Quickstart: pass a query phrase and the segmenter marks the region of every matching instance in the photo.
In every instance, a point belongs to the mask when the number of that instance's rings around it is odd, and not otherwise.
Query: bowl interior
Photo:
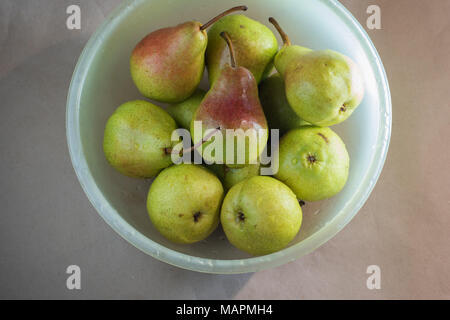
[[[302,228],[288,250],[290,259],[310,251],[331,237],[347,223],[360,207],[373,186],[383,163],[387,145],[386,133],[391,121],[386,116],[390,107],[384,99],[386,89],[382,72],[377,70],[378,58],[374,52],[369,50],[369,44],[342,10],[331,1],[291,0],[265,1],[257,0],[235,1],[222,1],[192,0],[188,2],[180,0],[128,1],[112,14],[87,45],[73,78],[68,104],[68,138],[74,167],[86,192],[96,208],[109,224],[125,238],[143,250],[168,262],[202,271],[221,271],[214,259],[229,260],[229,265],[254,263],[250,269],[236,267],[233,272],[257,270],[264,267],[264,261],[273,261],[278,256],[256,260],[231,246],[224,236],[221,227],[205,241],[192,245],[176,245],[164,239],[151,224],[146,211],[146,197],[151,181],[128,178],[118,173],[107,163],[102,150],[103,131],[108,118],[120,104],[133,99],[142,99],[131,79],[129,69],[129,56],[136,43],[148,33],[159,28],[190,20],[205,22],[222,10],[244,3],[249,7],[246,15],[265,24],[275,31],[267,20],[269,16],[276,17],[294,43],[316,49],[332,49],[348,55],[363,68],[366,93],[361,105],[347,121],[333,128],[345,142],[351,159],[349,180],[343,191],[331,199],[315,203],[309,203],[303,208],[304,215]],[[182,260],[192,260],[210,267],[198,268]],[[326,234],[314,240],[314,236],[327,228]],[[206,77],[200,86],[207,88]]]

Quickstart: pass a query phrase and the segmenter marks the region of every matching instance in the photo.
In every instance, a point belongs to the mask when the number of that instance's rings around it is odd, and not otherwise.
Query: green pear
[[[303,47],[292,45],[288,37],[281,28],[274,18],[269,18],[270,22],[274,24],[283,39],[284,45],[275,57],[274,62],[276,68],[283,78],[285,83],[285,89],[287,100],[299,117],[317,126],[330,126],[341,122],[347,119],[360,104],[364,95],[363,77],[359,68],[350,58],[332,50],[325,50],[315,51]]]
[[[106,126],[104,133],[103,147],[106,158],[110,164],[120,172],[131,177],[149,178],[154,176],[161,170],[171,165],[172,163],[170,152],[167,152],[177,143],[171,141],[172,132],[177,128],[175,122],[168,113],[161,108],[146,101],[137,100],[125,103],[118,107],[108,120]]]
[[[349,169],[349,155],[343,142],[339,136],[329,128],[316,127],[312,126],[306,126],[298,129],[291,130],[280,139],[279,156],[279,170],[274,176],[291,188],[298,198],[307,201],[316,201],[332,197],[341,191],[345,185],[348,177]]]
[[[222,35],[229,46],[231,64],[225,65],[220,74],[200,104],[191,122],[191,135],[195,146],[203,143],[201,154],[208,164],[214,163],[225,164],[230,167],[241,167],[247,164],[255,164],[263,151],[268,139],[268,133],[267,122],[259,100],[257,84],[253,75],[248,69],[236,65],[234,49],[229,35],[224,31]],[[217,136],[209,137],[209,133],[217,131],[222,138],[222,150],[210,147],[219,145],[215,140]],[[226,136],[228,133],[230,143],[227,148]],[[209,146],[213,152],[207,152]]]
[[[270,129],[280,129],[280,136],[292,129],[298,128],[305,125],[309,125],[309,123],[300,118],[291,108],[286,98],[284,82],[283,78],[278,74],[274,74],[261,82],[259,86],[259,97],[267,119],[268,123]]]
[[[292,241],[299,231],[302,220],[302,211],[295,195],[285,184],[273,178],[265,176],[256,176],[241,182],[231,188],[224,199],[220,217],[223,229],[229,241],[236,247],[253,255],[264,255],[278,251],[284,248]]]
[[[189,164],[181,164],[172,166],[162,171],[153,182],[150,188],[147,199],[147,209],[152,223],[161,234],[168,239],[176,243],[187,244],[203,240],[209,236],[216,228],[219,222],[220,208],[223,198],[224,193],[222,185],[218,178],[208,170],[200,166]]]
[[[178,125],[185,129],[189,130],[191,121],[196,111],[204,97],[206,93],[203,89],[197,89],[192,96],[180,103],[172,105],[167,108],[167,112],[174,118]]]
[[[239,6],[228,10],[203,25],[196,21],[190,21],[175,26],[157,30],[144,37],[135,47],[130,58],[130,70],[133,81],[142,95],[148,98],[163,102],[173,103],[180,102],[190,97],[199,84],[203,75],[205,63],[205,55],[208,39],[206,29],[216,21],[225,15],[238,10],[247,10],[246,6]]]
[[[211,85],[218,79],[221,69],[229,62],[229,53],[225,43],[220,36],[221,31],[226,31],[230,36],[235,48],[237,64],[250,70],[258,83],[272,70],[273,66],[272,62],[275,55],[278,50],[278,44],[276,38],[270,29],[264,25],[243,15],[233,15],[222,18],[218,21],[209,29],[208,34],[209,39],[206,54],[206,62],[208,70],[209,80]]]
[[[215,173],[222,182],[225,190],[229,190],[232,187],[238,183],[254,176],[258,176],[260,173],[260,163],[256,164],[250,164],[240,168],[231,168],[225,165],[215,164],[207,167],[214,173]]]

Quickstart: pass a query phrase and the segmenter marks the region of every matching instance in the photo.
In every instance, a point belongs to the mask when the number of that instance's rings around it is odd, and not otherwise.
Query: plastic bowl
[[[83,189],[97,211],[110,226],[125,239],[142,251],[162,261],[179,267],[201,272],[218,273],[240,273],[257,271],[283,264],[298,258],[314,250],[337,234],[355,215],[365,202],[375,184],[382,169],[388,148],[391,128],[391,102],[388,84],[382,63],[368,35],[352,15],[338,1],[322,0],[289,0],[267,1],[258,0],[234,1],[221,1],[193,0],[188,2],[180,0],[138,0],[126,1],[113,12],[91,38],[80,57],[74,73],[69,91],[67,105],[67,139],[73,165]],[[226,239],[220,227],[206,240],[193,245],[176,245],[163,238],[152,225],[147,215],[145,201],[151,181],[128,178],[118,173],[106,162],[102,149],[103,132],[107,119],[119,105],[128,100],[141,98],[131,79],[129,71],[129,56],[136,43],[146,34],[156,29],[194,19],[203,22],[225,9],[245,3],[250,9],[245,14],[271,27],[267,20],[269,16],[274,16],[288,33],[292,42],[316,49],[334,49],[352,57],[363,69],[366,93],[362,104],[346,122],[333,127],[346,143],[351,159],[349,180],[343,191],[331,199],[316,203],[308,203],[304,210],[303,225],[298,235],[288,248],[266,256],[251,257],[231,246]]]

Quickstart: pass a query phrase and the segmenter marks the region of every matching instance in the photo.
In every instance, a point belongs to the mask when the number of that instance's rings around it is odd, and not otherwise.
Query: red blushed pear
[[[218,77],[198,108],[191,122],[191,134],[195,145],[205,140],[211,130],[217,129],[221,131],[223,139],[223,153],[206,152],[208,144],[212,143],[213,139],[203,144],[202,157],[209,162],[218,163],[223,163],[231,167],[239,167],[251,163],[255,163],[267,143],[268,133],[267,122],[259,100],[257,83],[253,75],[248,69],[236,65],[232,42],[226,32],[222,32],[221,35],[227,43],[230,51],[231,65],[225,65]],[[234,146],[227,148],[226,143],[227,128],[235,130],[233,142]],[[197,132],[200,128],[197,121],[201,122],[201,132]],[[245,145],[238,142],[242,137]],[[243,163],[238,160],[244,158]],[[233,151],[232,155],[226,154]]]
[[[194,21],[186,22],[173,27],[163,28],[150,33],[139,42],[132,53],[130,61],[130,68],[132,79],[142,95],[148,98],[163,102],[173,103],[180,102],[188,98],[198,86],[202,77],[205,65],[205,53],[207,45],[207,36],[206,29],[223,16],[236,11],[247,11],[247,6],[238,6],[228,10],[204,24]]]

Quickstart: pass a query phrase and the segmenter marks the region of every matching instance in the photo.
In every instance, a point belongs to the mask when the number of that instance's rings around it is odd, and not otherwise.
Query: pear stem
[[[285,46],[290,46],[291,44],[291,42],[288,36],[281,27],[275,18],[271,17],[269,19],[270,24],[271,23],[272,23],[279,33],[282,39]]]
[[[237,6],[227,10],[215,17],[200,27],[200,30],[204,30],[206,29],[220,19],[225,16],[233,12],[240,11],[245,11],[249,8],[248,7],[244,5],[242,6]]]
[[[220,33],[220,35],[226,42],[229,48],[230,54],[231,66],[232,68],[236,68],[236,62],[235,53],[232,41],[228,33],[224,31]]]

